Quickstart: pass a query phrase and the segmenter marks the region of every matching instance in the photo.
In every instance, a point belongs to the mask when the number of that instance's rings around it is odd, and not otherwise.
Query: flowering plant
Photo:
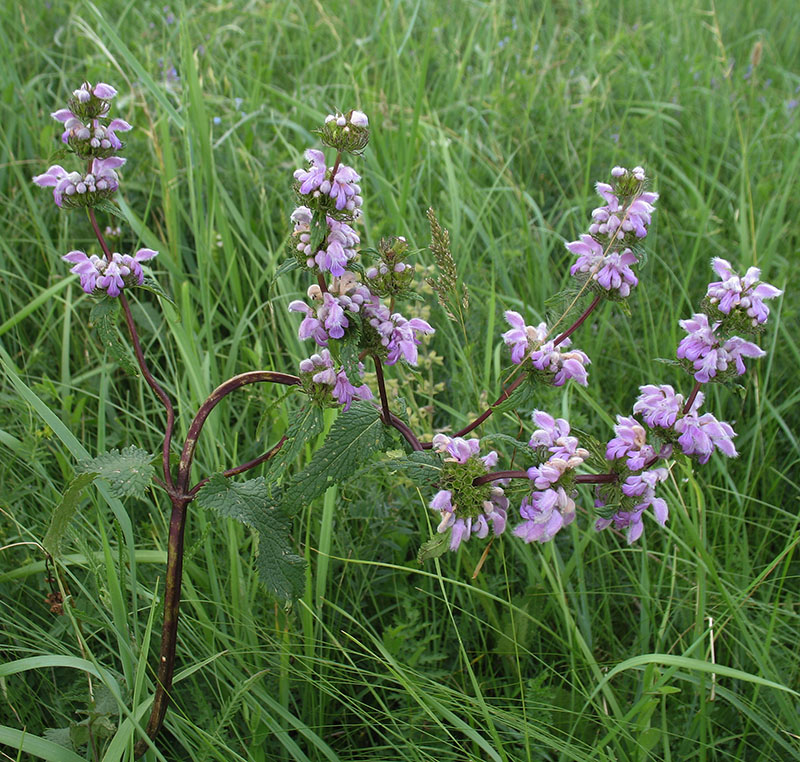
[[[155,476],[150,454],[133,446],[101,455],[79,466],[83,489],[97,476],[108,480],[118,495],[142,494],[151,482],[164,491],[172,504],[161,651],[152,712],[145,731],[151,740],[159,733],[167,709],[174,671],[184,534],[188,506],[193,503],[248,524],[262,539],[258,565],[264,582],[274,595],[291,601],[304,586],[303,560],[293,552],[289,531],[293,514],[335,482],[346,480],[378,453],[402,452],[391,461],[425,486],[438,524],[417,555],[421,562],[459,549],[463,543],[498,538],[512,525],[511,535],[525,542],[551,543],[588,503],[595,504],[595,528],[624,531],[630,544],[642,538],[647,510],[661,527],[669,518],[667,501],[656,493],[677,457],[706,464],[716,450],[728,458],[736,455],[733,426],[701,410],[704,384],[730,380],[746,372],[745,360],[765,355],[753,339],[763,331],[770,311],[765,302],[782,294],[751,268],[740,277],[726,259],[714,258],[713,268],[721,280],[711,283],[697,313],[680,323],[688,334],[678,345],[676,362],[693,377],[693,387],[685,397],[668,384],[644,383],[630,415],[618,415],[613,436],[604,445],[547,411],[534,409],[528,441],[505,437],[499,452],[471,434],[497,410],[520,408],[540,386],[589,385],[590,357],[572,345],[572,337],[603,301],[624,302],[638,284],[642,242],[647,236],[658,199],[641,167],[613,167],[609,181],[596,184],[603,203],[594,210],[588,232],[565,246],[576,258],[570,271],[575,283],[570,305],[556,320],[531,325],[519,311],[504,312],[510,328],[502,334],[511,364],[508,380],[496,401],[459,432],[415,433],[405,410],[392,410],[384,374],[395,365],[416,366],[435,327],[398,303],[418,299],[408,241],[401,235],[380,241],[376,249],[363,248],[358,227],[365,209],[359,173],[343,160],[367,149],[370,121],[361,110],[329,115],[317,135],[336,154],[331,164],[323,149],[306,150],[306,165],[293,173],[297,206],[291,214],[290,252],[280,271],[303,270],[313,279],[305,298],[289,302],[288,311],[301,314],[297,337],[313,343],[313,352],[299,363],[298,374],[259,369],[232,377],[213,390],[191,420],[183,446],[174,450],[175,406],[148,366],[127,297],[141,288],[168,298],[142,266],[158,253],[145,247],[130,255],[112,251],[100,230],[94,210],[111,211],[125,160],[116,154],[124,147],[115,133],[133,129],[126,121],[109,118],[114,87],[84,83],[54,118],[64,124],[64,144],[86,165],[84,173],[53,165],[33,182],[53,189],[55,204],[64,209],[85,208],[102,254],[74,250],[64,255],[85,293],[96,300],[92,313],[109,351],[124,364],[128,351],[115,332],[120,308],[140,373],[163,405],[166,419],[159,476]],[[192,483],[192,463],[199,436],[210,413],[231,392],[254,383],[278,383],[302,396],[302,405],[279,442],[257,458]],[[448,318],[468,308],[467,290],[459,284],[448,235],[430,211],[432,248],[441,274],[430,282]],[[289,469],[307,445],[323,431],[324,408],[342,408],[322,445],[299,472]],[[65,520],[61,514],[44,546],[56,557]],[[230,478],[265,464],[265,475],[241,483]],[[523,459],[523,468],[497,468],[511,452]],[[371,388],[365,373],[373,367],[376,384]],[[149,742],[142,738],[136,752],[143,753]],[[594,493],[581,495],[581,484]]]

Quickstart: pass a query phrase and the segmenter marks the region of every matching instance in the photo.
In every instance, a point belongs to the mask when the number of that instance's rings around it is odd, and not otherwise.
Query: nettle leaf
[[[290,512],[296,511],[324,492],[331,483],[339,483],[351,475],[372,455],[383,448],[385,443],[384,426],[380,418],[380,411],[368,402],[360,401],[353,404],[349,410],[338,417],[331,429],[323,445],[314,455],[309,465],[289,482],[284,495],[284,504]]]
[[[536,385],[535,381],[532,377],[528,377],[514,390],[508,398],[498,405],[494,407],[495,413],[501,413],[523,409],[523,410],[532,409],[535,405],[536,389]]]
[[[342,364],[348,380],[353,386],[360,386],[362,382],[361,376],[359,370],[359,347],[361,336],[361,327],[360,316],[353,315],[349,318],[351,324],[347,332],[341,341],[340,346],[340,360]]]
[[[418,563],[422,564],[426,561],[439,557],[445,553],[449,549],[452,527],[445,532],[440,534],[436,534],[424,543],[420,548],[417,555],[417,559]]]
[[[318,209],[314,211],[310,226],[310,248],[312,253],[316,254],[321,247],[328,234],[327,215]]]
[[[107,481],[113,496],[122,498],[132,496],[143,498],[154,476],[154,469],[152,463],[153,456],[143,449],[133,446],[129,446],[121,451],[113,449],[87,461],[80,463],[77,469],[79,473],[92,474]]]
[[[300,263],[293,256],[287,259],[277,268],[273,277],[273,283],[281,276],[301,267]]]
[[[313,438],[319,435],[323,430],[324,425],[322,412],[320,408],[314,405],[309,405],[299,411],[289,424],[285,434],[287,441],[270,461],[266,478],[273,481],[280,477],[289,465],[294,462],[301,453],[306,443]]]
[[[113,215],[124,220],[126,219],[121,209],[107,199],[104,199],[97,202],[92,205],[94,209]]]
[[[500,433],[491,433],[481,437],[481,443],[482,447],[496,441],[508,444],[510,447],[518,450],[530,457],[536,457],[536,449],[531,447],[528,443],[517,439],[515,437]]]
[[[265,479],[261,477],[243,482],[234,482],[217,473],[198,493],[195,501],[202,507],[211,510],[223,517],[232,518],[257,531],[259,538],[257,568],[262,582],[278,598],[289,600],[302,596],[305,583],[305,560],[292,552],[289,536],[291,528],[291,517],[275,500]]]
[[[46,551],[52,556],[59,556],[61,552],[61,544],[68,526],[76,512],[84,491],[96,479],[96,473],[80,473],[72,480],[63,494],[61,500],[54,510],[51,521],[42,543]]]
[[[165,300],[177,309],[177,306],[175,302],[163,288],[156,279],[150,276],[145,276],[142,283],[135,287],[146,290]]]
[[[433,484],[439,479],[442,466],[440,457],[433,453],[422,451],[417,451],[409,454],[407,458],[386,460],[375,465],[385,468],[403,471],[407,477],[417,484]]]
[[[110,356],[125,370],[135,376],[139,374],[138,368],[129,348],[123,341],[118,328],[118,322],[120,309],[118,299],[107,297],[96,302],[91,311],[89,318],[90,324],[94,326],[101,343]]]

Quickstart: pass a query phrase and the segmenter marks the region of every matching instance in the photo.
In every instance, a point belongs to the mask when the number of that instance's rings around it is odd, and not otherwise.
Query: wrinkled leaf
[[[129,446],[121,451],[113,449],[90,460],[81,462],[78,467],[77,472],[84,474],[93,474],[107,481],[113,496],[122,498],[132,496],[143,498],[154,476],[154,469],[151,462],[153,458],[146,450],[133,446]]]
[[[76,512],[85,488],[91,484],[97,476],[93,473],[81,473],[74,477],[63,494],[62,498],[55,509],[49,526],[42,543],[46,551],[53,556],[60,555],[62,541],[68,526]]]
[[[445,532],[435,535],[425,542],[420,548],[417,555],[417,559],[418,563],[422,564],[427,561],[439,557],[448,551],[452,531],[452,527]]]
[[[95,327],[99,339],[107,353],[126,371],[135,376],[139,374],[138,367],[128,346],[123,340],[118,327],[119,309],[119,302],[116,298],[108,297],[97,301],[90,312],[89,323]]]
[[[257,531],[259,538],[257,568],[262,582],[275,596],[285,600],[291,600],[301,595],[305,585],[304,560],[292,552],[289,537],[291,526],[291,519],[287,512],[281,508],[273,497],[265,479],[261,477],[243,482],[234,482],[217,474],[197,493],[196,501],[201,507],[212,510],[222,517],[232,518]]]

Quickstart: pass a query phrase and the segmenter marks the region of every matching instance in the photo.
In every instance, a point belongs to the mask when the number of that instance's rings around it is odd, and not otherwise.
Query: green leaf
[[[418,563],[422,564],[426,561],[439,557],[449,550],[450,539],[452,531],[452,527],[445,532],[435,535],[425,542],[420,548],[417,555],[417,559]]]
[[[321,433],[324,426],[322,412],[319,407],[309,404],[308,406],[300,410],[290,423],[285,433],[287,440],[283,446],[269,462],[269,467],[266,477],[270,482],[279,478],[290,464],[294,462],[301,453],[307,442]]]
[[[259,546],[257,568],[262,581],[275,596],[287,600],[299,597],[303,592],[305,583],[304,560],[292,552],[289,537],[291,522],[290,516],[275,502],[265,479],[261,477],[243,482],[233,482],[217,473],[198,493],[196,499],[201,507],[214,511],[222,517],[233,518],[257,531],[259,536]]]
[[[312,220],[310,224],[310,248],[311,252],[315,253],[320,249],[323,242],[326,238],[329,231],[327,223],[327,214],[317,209],[313,214]]]
[[[143,289],[152,293],[168,302],[177,309],[177,306],[175,302],[163,288],[156,279],[150,276],[145,276],[142,283],[134,287]]]
[[[534,404],[536,393],[536,385],[533,377],[528,377],[514,390],[508,398],[494,408],[495,413],[500,413],[522,409],[531,408]]]
[[[349,410],[338,417],[331,429],[323,445],[315,454],[308,466],[291,480],[284,493],[284,504],[289,511],[295,512],[324,492],[331,483],[340,483],[355,472],[369,457],[384,446],[384,425],[380,419],[380,411],[368,402],[361,401],[353,404]]]
[[[404,471],[406,476],[417,484],[432,484],[439,479],[442,465],[440,457],[433,453],[423,451],[411,452],[406,459],[394,459],[382,461],[375,465],[385,468]]]
[[[92,205],[94,209],[110,214],[124,220],[126,219],[120,208],[118,207],[107,199],[103,199]]]
[[[42,543],[46,551],[53,556],[59,556],[61,552],[61,542],[68,526],[77,510],[83,491],[96,479],[96,473],[79,473],[70,483],[64,493],[61,500],[55,509],[49,526]]]
[[[119,314],[119,303],[116,298],[108,297],[97,301],[91,310],[89,321],[96,329],[98,337],[108,354],[125,370],[135,376],[139,373],[137,365],[128,347],[123,341],[117,326]]]
[[[153,456],[143,449],[134,446],[130,446],[121,451],[114,449],[104,453],[90,460],[81,462],[77,469],[80,473],[93,474],[107,481],[113,496],[118,497],[125,497],[134,496],[142,498],[154,475],[154,469],[151,463]]]
[[[340,360],[342,364],[348,380],[353,386],[359,386],[363,383],[359,369],[359,348],[361,336],[361,327],[360,316],[351,313],[350,320],[350,325],[345,335],[340,343]]]
[[[281,276],[301,267],[300,263],[293,256],[287,259],[277,268],[273,277],[273,283]]]

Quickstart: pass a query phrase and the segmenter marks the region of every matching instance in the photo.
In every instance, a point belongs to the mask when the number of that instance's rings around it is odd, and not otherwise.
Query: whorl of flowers
[[[401,359],[416,366],[421,335],[434,333],[427,321],[415,317],[410,319],[384,305],[380,297],[400,295],[410,284],[414,267],[403,262],[408,246],[402,237],[381,240],[378,263],[366,269],[366,283],[354,270],[359,253],[360,237],[352,225],[361,217],[362,200],[358,173],[341,161],[342,152],[358,152],[366,146],[369,136],[369,121],[362,112],[354,110],[344,114],[329,115],[319,133],[324,143],[338,150],[333,166],[328,166],[324,151],[310,148],[305,154],[310,166],[294,171],[295,189],[301,203],[293,212],[292,254],[297,262],[317,273],[318,281],[307,290],[309,301],[293,300],[288,310],[304,314],[297,333],[301,339],[313,339],[320,347],[334,350],[323,351],[304,362],[302,373],[310,373],[311,383],[333,385],[335,398],[347,407],[355,396],[367,400],[368,387],[354,385],[335,358],[339,357],[338,347],[329,342],[341,342],[361,356],[372,355],[380,364],[393,365]]]
[[[538,465],[528,469],[528,476],[535,491],[523,499],[520,510],[523,522],[515,527],[513,533],[528,543],[535,541],[543,543],[552,540],[559,531],[575,519],[575,505],[572,495],[574,478],[572,472],[590,455],[587,449],[579,447],[578,437],[570,435],[570,427],[566,419],[554,419],[544,411],[535,410],[532,418],[539,428],[535,430],[529,442],[531,447],[545,453],[546,459]]]
[[[342,368],[336,371],[334,362],[328,349],[324,349],[302,361],[299,366],[301,380],[307,392],[313,397],[318,397],[317,390],[313,386],[322,387],[322,397],[330,392],[336,401],[343,406],[343,411],[349,409],[353,399],[369,400],[373,398],[373,394],[366,384],[356,386],[349,381],[346,371]],[[362,363],[358,363],[358,376],[363,376],[364,369]]]
[[[71,272],[79,275],[82,289],[89,295],[104,291],[111,297],[119,296],[123,288],[143,284],[144,274],[140,263],[155,257],[159,253],[151,249],[144,248],[137,251],[133,256],[114,252],[109,260],[101,258],[95,255],[89,256],[82,251],[74,250],[63,256],[62,259],[73,264]]]
[[[118,188],[119,180],[116,170],[125,164],[126,158],[112,156],[104,159],[93,159],[89,171],[83,174],[76,171],[69,172],[59,165],[53,165],[43,174],[34,177],[32,181],[41,187],[53,187],[53,194],[56,205],[63,208],[90,207],[112,196]]]
[[[567,243],[566,248],[578,257],[570,271],[572,275],[587,277],[609,296],[625,299],[639,282],[631,267],[639,261],[630,245],[646,236],[658,194],[644,190],[647,179],[641,166],[630,170],[617,166],[612,169],[612,184],[597,182],[596,189],[606,203],[593,210],[589,234],[581,235],[579,240]]]
[[[473,534],[480,538],[485,538],[491,528],[495,536],[502,534],[506,526],[508,502],[501,487],[491,484],[473,485],[474,479],[485,474],[497,463],[498,455],[493,451],[480,458],[480,441],[476,439],[451,438],[443,434],[433,436],[433,449],[445,456],[440,479],[441,488],[429,503],[430,507],[441,514],[437,532],[442,533],[451,531],[449,548],[454,551]]]
[[[619,530],[627,530],[627,539],[629,544],[640,538],[644,530],[643,515],[647,507],[652,507],[654,516],[658,524],[664,526],[668,517],[668,508],[666,502],[655,494],[655,486],[668,477],[668,469],[662,467],[654,468],[649,467],[659,458],[667,457],[672,450],[668,445],[658,453],[646,441],[646,430],[632,417],[617,416],[617,423],[614,428],[615,436],[607,444],[606,457],[619,479],[617,484],[604,489],[598,488],[595,506],[601,511],[610,499],[618,506],[609,516],[600,516],[595,525],[598,531],[612,524]]]
[[[512,363],[519,365],[528,357],[533,369],[542,373],[550,384],[559,387],[571,379],[584,386],[588,385],[588,375],[586,367],[591,361],[585,353],[579,350],[567,350],[571,343],[570,338],[564,339],[557,347],[553,340],[547,341],[547,325],[543,322],[536,327],[527,325],[519,313],[510,310],[505,312],[505,319],[513,327],[502,335],[505,344],[510,347]]]
[[[712,267],[723,280],[710,283],[700,312],[693,315],[691,319],[678,321],[687,334],[678,345],[677,356],[700,384],[714,380],[726,380],[735,375],[743,375],[746,370],[744,358],[760,358],[766,353],[754,343],[741,337],[737,333],[758,333],[768,319],[769,309],[763,301],[780,296],[783,292],[772,285],[760,281],[760,269],[750,267],[744,276],[737,275],[728,261],[720,258],[713,258]]]
[[[760,268],[749,267],[744,276],[739,276],[733,271],[732,266],[727,260],[717,257],[712,260],[712,267],[722,280],[708,284],[707,295],[709,302],[725,315],[730,315],[733,310],[741,310],[749,317],[753,326],[764,324],[768,320],[769,308],[763,301],[781,296],[783,291],[769,284],[760,281]]]

